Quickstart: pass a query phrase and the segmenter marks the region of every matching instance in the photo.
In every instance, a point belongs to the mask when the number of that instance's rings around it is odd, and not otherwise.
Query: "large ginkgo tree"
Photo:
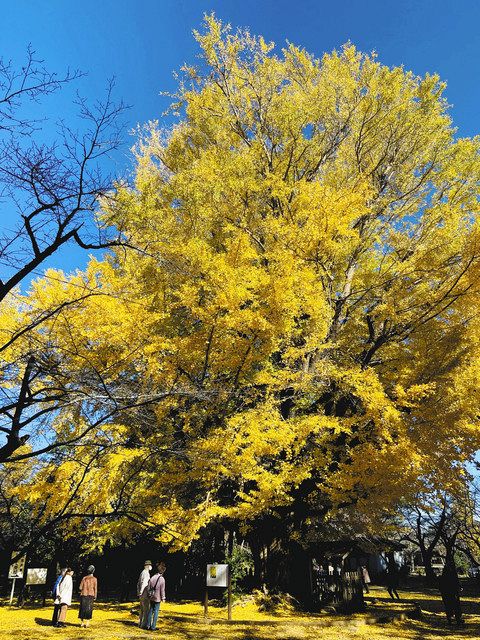
[[[247,32],[234,33],[210,16],[202,33],[195,34],[204,54],[200,66],[184,68],[173,108],[179,114],[174,127],[152,122],[139,133],[134,184],[118,184],[114,195],[104,202],[103,222],[122,230],[137,249],[120,249],[60,285],[40,281],[24,300],[20,316],[54,298],[56,307],[73,296],[80,282],[96,292],[77,305],[67,305],[14,345],[25,350],[33,339],[47,350],[67,379],[82,380],[88,363],[89,396],[105,407],[104,420],[95,420],[100,407],[77,399],[57,413],[50,429],[68,431],[72,446],[43,459],[24,495],[49,495],[51,514],[68,500],[69,482],[76,477],[84,483],[75,496],[80,514],[99,512],[90,534],[104,539],[148,525],[163,540],[185,547],[209,521],[226,522],[247,532],[268,517],[291,536],[336,521],[355,530],[376,530],[403,503],[426,488],[453,491],[479,447],[479,345],[480,241],[478,219],[479,139],[457,137],[439,78],[387,67],[350,45],[319,59],[292,45],[281,51]],[[113,509],[120,520],[99,517]]]

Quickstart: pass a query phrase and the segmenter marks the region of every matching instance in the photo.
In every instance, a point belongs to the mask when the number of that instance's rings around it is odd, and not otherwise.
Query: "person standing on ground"
[[[87,575],[82,578],[79,589],[80,589],[80,602],[79,617],[81,620],[81,627],[88,627],[92,618],[93,604],[97,597],[97,579],[94,575],[95,567],[91,564],[87,570]]]
[[[157,573],[149,579],[148,590],[150,601],[150,607],[148,617],[147,629],[155,631],[161,602],[165,602],[165,580],[163,576],[166,569],[166,564],[162,562],[157,565]]]
[[[121,583],[120,592],[120,602],[124,603],[125,602],[129,602],[129,598],[131,582],[131,576],[129,576],[127,567],[123,567],[121,573],[120,579]]]
[[[52,619],[52,625],[55,626],[58,621],[59,614],[60,610],[60,605],[56,603],[58,587],[61,581],[67,570],[66,568],[62,568],[60,573],[57,577],[52,589],[52,596],[54,600],[54,607]]]
[[[152,568],[152,564],[150,560],[144,562],[144,568],[140,574],[137,584],[137,593],[139,600],[140,608],[139,627],[145,629],[147,628],[148,620],[148,616],[150,605],[150,600],[148,594],[148,585],[150,578],[150,572]]]
[[[71,568],[67,568],[65,573],[58,585],[57,592],[57,596],[55,602],[60,606],[59,611],[58,620],[54,626],[59,627],[65,627],[66,625],[65,621],[68,608],[71,604],[73,591],[73,571]]]
[[[397,589],[399,585],[399,573],[398,568],[395,562],[390,564],[387,573],[387,578],[386,583],[387,589],[391,599],[400,599]]]
[[[371,581],[367,567],[364,565],[362,565],[361,568],[362,583],[364,589],[367,594],[370,592],[369,589],[369,585]]]
[[[463,626],[460,596],[461,588],[460,583],[455,565],[453,561],[447,561],[445,566],[439,579],[439,588],[444,605],[448,623],[451,626],[454,616],[457,626]]]

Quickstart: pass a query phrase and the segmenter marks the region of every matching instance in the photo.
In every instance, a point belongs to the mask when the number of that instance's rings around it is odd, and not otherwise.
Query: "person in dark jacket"
[[[458,627],[463,625],[460,597],[461,588],[456,568],[454,563],[450,561],[445,566],[439,579],[439,588],[443,602],[448,623],[451,626],[454,617]]]
[[[162,562],[157,565],[157,573],[150,578],[148,586],[150,601],[150,607],[148,617],[147,629],[155,631],[160,607],[160,603],[165,601],[165,580],[163,576],[166,569],[165,563]]]
[[[389,566],[387,571],[386,582],[387,590],[389,594],[392,599],[400,599],[397,589],[399,585],[399,571],[396,563],[392,562]]]

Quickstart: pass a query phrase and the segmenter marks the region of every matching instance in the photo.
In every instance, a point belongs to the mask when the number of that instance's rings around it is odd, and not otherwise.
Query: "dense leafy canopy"
[[[0,317],[1,331],[13,334],[29,323],[33,326],[2,355],[11,362],[32,351],[56,364],[37,384],[68,390],[70,400],[60,407],[44,436],[61,432],[70,445],[39,458],[35,474],[18,490],[31,500],[46,500],[50,518],[66,507],[72,513],[97,515],[90,530],[95,543],[150,525],[163,541],[184,547],[211,520],[230,521],[247,528],[266,513],[284,519],[293,529],[341,518],[351,528],[367,530],[424,488],[454,489],[479,446],[479,345],[480,241],[478,221],[479,139],[457,139],[438,76],[418,77],[400,68],[388,68],[349,45],[318,60],[293,45],[276,54],[272,45],[243,31],[235,34],[209,16],[204,33],[195,34],[203,50],[203,67],[184,69],[174,107],[181,117],[171,130],[152,123],[139,133],[134,184],[118,184],[114,196],[104,201],[103,224],[117,226],[138,249],[117,249],[102,262],[92,260],[86,272],[70,276],[52,271],[18,302],[18,295]]]

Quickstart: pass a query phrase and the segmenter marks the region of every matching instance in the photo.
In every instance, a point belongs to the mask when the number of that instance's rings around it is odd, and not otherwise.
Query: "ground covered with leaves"
[[[448,638],[452,640],[480,637],[480,597],[464,597],[465,627],[460,629],[447,627],[440,600],[434,591],[402,592],[402,600],[392,602],[381,588],[374,588],[367,600],[367,613],[353,615],[311,614],[288,612],[267,613],[261,611],[251,602],[235,605],[231,622],[226,621],[226,609],[215,605],[210,607],[208,620],[203,619],[203,608],[199,602],[166,603],[159,617],[157,633],[140,630],[136,625],[135,604],[113,604],[97,603],[91,628],[85,630],[79,627],[78,605],[73,605],[68,612],[66,629],[57,629],[50,626],[51,607],[25,607],[21,609],[4,604],[0,609],[0,639],[38,640],[57,636],[76,639],[97,638],[102,640],[147,638],[156,635],[174,640],[312,640],[320,637],[324,640],[348,640],[352,638],[415,640],[434,640],[438,638]]]

